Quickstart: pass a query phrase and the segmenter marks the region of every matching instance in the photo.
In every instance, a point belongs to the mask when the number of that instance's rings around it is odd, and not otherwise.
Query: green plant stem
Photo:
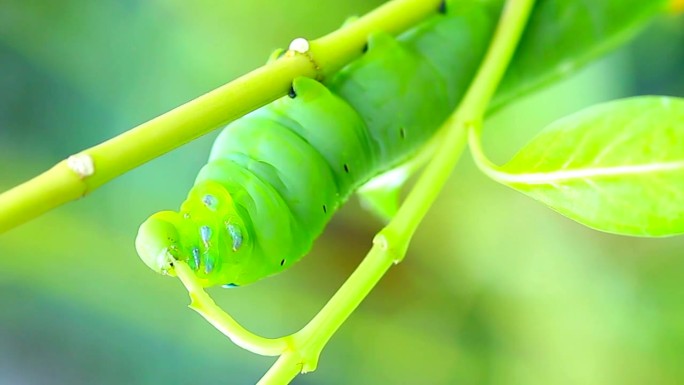
[[[394,263],[394,258],[388,256],[388,244],[381,238],[375,237],[373,246],[361,263],[348,279],[315,317],[302,329],[293,335],[293,342],[305,360],[303,364],[302,372],[309,372],[316,369],[319,354],[327,342],[349,316],[358,306]]]
[[[260,380],[256,385],[265,385],[284,384],[288,383],[300,373],[303,372],[303,366],[302,357],[295,351],[288,351],[279,357],[275,363]]]
[[[58,163],[48,171],[0,195],[0,234],[63,204],[84,196],[116,177],[282,96],[288,92],[293,79],[300,76],[324,78],[326,74],[333,73],[360,55],[368,35],[379,30],[397,34],[437,11],[440,0],[393,0],[357,20],[311,43],[308,53],[298,54],[293,52],[183,105],[105,142],[83,151],[79,155],[88,159],[93,165],[93,172],[85,174],[77,172],[66,160]]]
[[[291,337],[285,337],[272,339],[259,336],[250,332],[243,327],[228,314],[215,304],[215,303],[199,283],[194,273],[186,263],[179,261],[174,261],[174,272],[181,281],[188,291],[191,299],[191,303],[189,307],[197,312],[221,332],[228,337],[237,345],[245,349],[261,355],[270,356],[276,356],[281,354],[291,347]]]

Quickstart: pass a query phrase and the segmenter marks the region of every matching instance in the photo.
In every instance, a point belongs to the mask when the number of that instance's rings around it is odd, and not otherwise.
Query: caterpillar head
[[[146,265],[156,272],[173,276],[173,262],[177,260],[185,262],[190,266],[203,286],[211,286],[219,284],[236,284],[251,250],[250,238],[244,223],[235,206],[229,193],[220,185],[214,182],[205,182],[195,186],[181,208],[180,212],[164,211],[154,214],[141,225],[136,240],[136,249],[140,257]]]

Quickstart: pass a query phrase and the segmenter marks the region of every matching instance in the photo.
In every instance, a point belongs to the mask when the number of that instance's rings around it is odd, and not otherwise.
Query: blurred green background
[[[325,348],[317,372],[297,378],[295,384],[684,384],[684,237],[653,240],[618,237],[589,230],[482,176],[466,156],[417,234],[406,261],[394,268]],[[58,209],[0,237],[0,384],[253,384],[274,361],[238,349],[187,307],[188,298],[178,281],[155,275],[139,261],[132,246],[137,227],[151,212],[178,207],[207,155],[214,133],[127,174],[80,201]],[[9,0],[0,3],[0,189],[4,190],[40,172],[69,155],[122,132],[230,80],[264,62],[269,53],[298,36],[316,37],[339,26],[347,16],[365,12],[382,1],[293,1],[259,0],[249,2],[68,0],[58,2]],[[684,96],[684,23],[681,17],[660,19],[631,44],[588,67],[571,78],[507,108],[492,119],[486,130],[485,148],[496,161],[504,161],[546,123],[587,105],[624,96],[652,93]],[[312,317],[360,261],[380,225],[352,201],[336,217],[311,254],[286,273],[237,290],[212,290],[218,301],[249,328],[272,337],[292,332]]]

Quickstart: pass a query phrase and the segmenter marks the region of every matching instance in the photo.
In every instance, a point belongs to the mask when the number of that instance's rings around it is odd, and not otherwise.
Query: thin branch
[[[262,337],[250,332],[243,327],[228,314],[215,304],[215,303],[199,283],[194,273],[186,263],[179,261],[175,261],[173,270],[188,291],[191,299],[191,303],[189,307],[198,313],[217,329],[239,346],[254,353],[267,356],[279,356],[291,346],[291,337],[284,337],[272,339]]]
[[[294,352],[289,351],[280,356],[274,364],[260,380],[256,385],[263,385],[286,384],[292,381],[302,370],[303,364],[301,360],[301,357]]]

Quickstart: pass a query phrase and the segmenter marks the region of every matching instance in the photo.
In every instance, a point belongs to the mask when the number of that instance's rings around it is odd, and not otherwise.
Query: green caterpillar
[[[203,167],[179,213],[168,211],[155,214],[141,226],[136,242],[139,255],[153,269],[159,271],[167,268],[167,254],[187,262],[205,286],[221,285],[236,286],[246,284],[280,271],[296,262],[306,253],[339,206],[363,183],[407,159],[431,136],[455,106],[473,75],[492,31],[494,19],[481,8],[460,9],[448,7],[420,25],[395,39],[385,33],[369,37],[366,53],[323,84],[311,79],[299,78],[294,81],[290,94],[229,124],[216,140],[207,164]],[[468,46],[468,62],[460,59],[463,48]],[[462,36],[467,29],[470,37]]]
[[[309,249],[339,206],[359,187],[372,178],[408,160],[435,132],[460,100],[475,72],[493,31],[502,4],[500,0],[462,1],[444,3],[434,16],[396,38],[380,33],[369,37],[367,52],[322,84],[307,78],[295,79],[290,94],[229,124],[216,140],[207,164],[202,168],[180,212],[165,211],[155,214],[141,225],[136,242],[138,254],[148,266],[157,271],[170,273],[169,258],[186,261],[204,286],[224,285],[237,286],[250,283],[283,270],[300,259]],[[545,3],[552,14],[557,11],[552,0]],[[605,0],[618,10],[625,5],[611,0]],[[549,79],[535,73],[537,83]],[[533,83],[521,81],[521,90]],[[544,7],[535,11],[543,15]]]

